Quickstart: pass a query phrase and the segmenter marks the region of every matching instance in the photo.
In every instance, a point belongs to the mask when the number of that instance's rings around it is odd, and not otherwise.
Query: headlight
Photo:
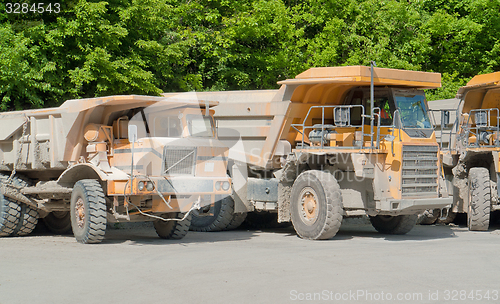
[[[138,187],[139,191],[143,191],[145,187],[144,185],[144,181],[143,183],[142,181],[138,183]]]
[[[147,183],[146,188],[148,191],[152,191],[154,188],[154,184],[150,181],[148,182]]]
[[[218,191],[222,190],[221,189],[221,182],[216,182],[215,185],[215,189]]]
[[[228,181],[224,181],[222,184],[222,189],[226,191],[229,190],[230,186],[230,183]]]

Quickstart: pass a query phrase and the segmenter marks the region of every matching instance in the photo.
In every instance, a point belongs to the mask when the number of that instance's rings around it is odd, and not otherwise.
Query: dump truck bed
[[[34,110],[7,112],[0,113],[0,170],[11,171],[15,162],[19,159],[17,170],[66,169],[69,162],[77,162],[83,154],[83,149],[85,145],[83,133],[85,126],[89,123],[103,124],[107,125],[130,109],[148,106],[165,100],[165,97],[133,95],[124,95],[95,98],[68,100],[59,107]],[[186,104],[193,103],[193,101],[183,101],[179,106]],[[208,102],[208,106],[214,106],[215,102]]]

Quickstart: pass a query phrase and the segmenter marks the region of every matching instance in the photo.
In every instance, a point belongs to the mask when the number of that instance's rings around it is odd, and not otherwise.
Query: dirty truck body
[[[437,130],[441,130],[442,135],[438,139],[442,147],[441,151],[446,178],[452,187],[453,201],[449,220],[452,220],[456,213],[467,213],[469,230],[483,231],[488,229],[491,211],[500,210],[498,186],[500,170],[499,160],[500,144],[500,130],[499,126],[500,104],[500,72],[474,76],[467,85],[459,89],[455,100],[436,101],[432,103],[432,110],[435,111]]]
[[[42,218],[50,230],[61,233],[72,229],[77,240],[83,243],[97,243],[103,239],[107,222],[132,221],[153,221],[158,235],[164,238],[183,238],[190,224],[191,211],[209,205],[230,192],[230,180],[226,173],[227,150],[215,137],[215,128],[209,107],[215,104],[186,101],[178,102],[159,97],[130,95],[74,100],[69,100],[57,108],[0,113],[0,167],[2,183],[0,202],[0,236],[21,235],[31,232],[38,218]]]
[[[234,211],[238,213],[256,211],[278,212],[278,222],[291,222],[300,237],[312,239],[325,239],[333,237],[338,230],[343,217],[369,215],[373,226],[381,233],[405,234],[415,225],[417,214],[432,206],[445,209],[450,203],[441,174],[436,139],[429,118],[423,88],[440,87],[440,74],[377,68],[373,68],[373,79],[370,66],[345,67],[313,68],[292,79],[282,81],[280,90],[197,93],[198,98],[218,101],[215,111],[219,139],[231,147],[229,169],[233,184]]]

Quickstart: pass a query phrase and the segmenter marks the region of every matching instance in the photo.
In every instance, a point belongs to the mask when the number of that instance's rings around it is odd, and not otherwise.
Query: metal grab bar
[[[379,149],[380,145],[380,133],[381,117],[380,113],[381,109],[378,107],[374,107],[371,111],[371,115],[366,115],[364,105],[332,105],[330,106],[314,106],[310,107],[302,123],[291,124],[292,128],[302,135],[301,144],[302,148],[306,147],[305,136],[307,129],[321,129],[321,135],[319,145],[322,150],[326,145],[324,135],[325,130],[335,132],[336,129],[341,128],[360,128],[362,133],[362,137],[370,137],[370,146],[363,147],[363,145],[359,148],[374,149]],[[307,123],[313,109],[321,109],[321,128],[311,122],[310,127]],[[365,122],[365,118],[369,118],[371,122],[375,121],[377,125],[374,126],[377,130],[368,134],[364,133]],[[353,108],[361,108],[360,120],[360,124],[353,124],[351,118],[351,113]],[[333,115],[334,125],[325,125],[325,109],[333,109]],[[345,112],[347,119],[342,119]],[[337,118],[340,112],[340,120],[337,120]],[[387,126],[393,128],[395,126]],[[376,132],[375,139],[374,136],[375,131]]]

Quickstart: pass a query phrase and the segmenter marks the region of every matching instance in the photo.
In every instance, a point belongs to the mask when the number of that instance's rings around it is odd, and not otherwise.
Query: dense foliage
[[[382,67],[441,72],[443,76],[443,88],[427,92],[429,99],[452,98],[460,85],[464,85],[473,75],[500,70],[500,0],[271,0],[110,0],[106,1],[73,0],[45,2],[61,2],[61,12],[7,14],[5,4],[0,4],[0,110],[54,106],[69,98],[135,93],[156,95],[164,91],[255,89],[277,88],[276,81],[292,77],[309,67],[368,64],[373,59]]]

